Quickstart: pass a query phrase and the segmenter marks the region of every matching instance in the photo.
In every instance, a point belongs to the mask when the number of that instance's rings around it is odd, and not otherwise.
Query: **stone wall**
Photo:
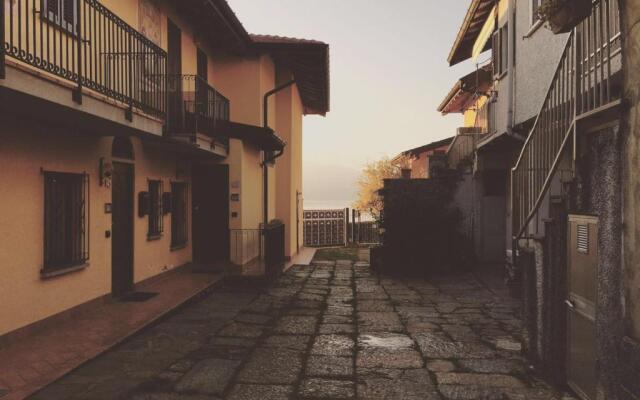
[[[384,208],[382,226],[384,230],[383,238],[384,248],[383,255],[390,262],[384,262],[383,272],[404,274],[409,273],[426,274],[434,272],[445,272],[469,266],[473,252],[467,237],[463,234],[461,213],[454,201],[454,193],[460,179],[458,172],[452,171],[443,171],[431,179],[391,179],[385,180],[383,192]]]
[[[640,185],[639,167],[640,163],[640,3],[636,0],[620,0],[622,11],[623,42],[624,48],[623,58],[625,79],[625,99],[629,106],[626,110],[623,126],[624,140],[624,170],[623,177],[624,203],[624,261],[623,281],[624,309],[624,336],[621,353],[624,363],[629,366],[623,372],[622,398],[640,398],[640,383],[637,378],[640,374]],[[635,392],[635,397],[630,394]]]

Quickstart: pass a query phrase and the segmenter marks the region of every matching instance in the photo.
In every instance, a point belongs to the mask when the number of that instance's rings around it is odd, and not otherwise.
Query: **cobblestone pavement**
[[[319,262],[311,266],[295,266],[266,291],[231,281],[199,302],[184,309],[68,375],[36,395],[31,399],[132,399],[136,400],[275,399],[437,399],[532,400],[565,399],[528,374],[520,355],[518,303],[485,287],[471,276],[449,277],[426,281],[379,278],[364,263],[338,262]]]

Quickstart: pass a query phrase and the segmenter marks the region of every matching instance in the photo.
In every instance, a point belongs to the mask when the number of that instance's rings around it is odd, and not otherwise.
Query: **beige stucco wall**
[[[112,137],[89,137],[85,134],[71,135],[67,132],[32,122],[4,118],[0,128],[0,208],[6,212],[0,213],[0,264],[7,279],[0,280],[0,335],[9,332],[111,292],[111,240],[105,237],[105,231],[111,230],[111,215],[104,212],[104,205],[111,202],[111,189],[98,184],[99,158],[110,161]],[[89,173],[90,249],[89,267],[84,270],[46,280],[41,279],[40,272],[43,265],[43,241],[44,183],[41,169],[50,171],[83,173]],[[136,203],[134,222],[134,278],[137,282],[191,261],[191,245],[175,252],[170,250],[171,216],[164,216],[164,235],[156,241],[147,241],[148,219],[137,217]],[[142,146],[139,139],[133,139],[135,154],[135,193],[147,191],[147,178],[163,179],[165,192],[170,190],[170,180],[176,180],[176,158],[170,154]]]
[[[298,252],[298,246],[302,244],[302,227],[299,223],[302,219],[303,203],[298,204],[298,193],[302,193],[302,128],[303,108],[297,87],[295,85],[277,94],[277,132],[287,143],[283,156],[278,159],[276,167],[277,179],[277,205],[276,216],[285,223],[285,253],[289,258]],[[285,82],[291,79],[291,75],[286,71],[279,71],[278,76],[278,82]]]
[[[626,0],[622,3],[624,7],[622,11],[623,25],[627,30],[624,37],[624,47],[625,96],[630,106],[626,114],[626,124],[627,136],[625,146],[625,169],[623,177],[624,197],[624,259],[626,302],[626,310],[630,334],[635,340],[640,340],[640,177],[638,173],[640,169],[640,36],[640,4],[635,1]]]

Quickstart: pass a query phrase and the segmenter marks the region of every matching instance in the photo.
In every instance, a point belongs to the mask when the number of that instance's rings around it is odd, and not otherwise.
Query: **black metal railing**
[[[185,135],[194,138],[198,133],[207,135],[218,142],[228,146],[228,138],[219,134],[217,127],[219,120],[229,121],[230,107],[229,100],[212,87],[202,78],[196,75],[173,75],[167,77],[168,102],[167,131],[170,135]]]
[[[74,98],[80,102],[82,88],[88,88],[128,106],[159,117],[164,117],[166,107],[165,88],[166,52],[109,10],[96,0],[0,0],[1,38],[3,52],[0,56],[0,65],[4,55],[78,85]]]

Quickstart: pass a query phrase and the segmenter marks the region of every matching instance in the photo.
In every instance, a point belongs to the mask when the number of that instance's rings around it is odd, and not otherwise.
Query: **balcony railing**
[[[166,53],[159,47],[102,5],[96,0],[0,0],[0,43],[5,54],[0,54],[0,64],[5,55],[40,70],[78,85],[74,98],[81,102],[80,94],[83,87],[99,93],[127,106],[131,110],[135,108],[155,116],[164,117],[166,107],[164,75],[166,71]]]
[[[511,175],[512,195],[511,200],[514,238],[522,237],[541,204],[559,165],[563,151],[571,140],[575,140],[577,121],[586,116],[604,111],[617,104],[621,97],[620,81],[621,63],[621,47],[620,14],[617,0],[595,0],[591,17],[585,20],[570,34],[564,51],[543,104]]]
[[[464,161],[472,161],[472,159],[478,144],[482,138],[486,135],[481,127],[462,127],[464,128],[459,128],[454,142],[447,152],[447,161],[450,168],[455,169]]]
[[[230,105],[229,100],[213,88],[202,78],[196,75],[176,75],[167,77],[168,101],[167,131],[170,135],[179,136],[186,136],[195,141],[196,134],[205,134],[217,142],[228,146],[228,138],[219,134],[217,127],[219,120],[229,121]]]

